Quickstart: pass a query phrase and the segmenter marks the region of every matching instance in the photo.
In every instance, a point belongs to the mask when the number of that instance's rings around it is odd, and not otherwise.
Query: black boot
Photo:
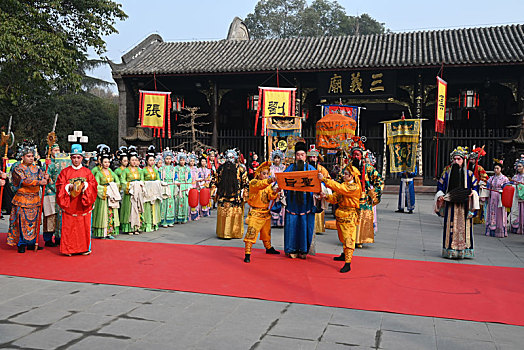
[[[398,213],[404,213],[404,209],[399,209],[394,212]]]
[[[25,253],[26,249],[26,246],[25,245],[21,245],[19,246],[18,247],[18,253]]]
[[[274,249],[276,248],[272,247],[268,249],[266,249],[266,254],[280,254],[280,252]]]
[[[57,245],[58,244],[54,243],[50,240],[51,241],[46,241],[45,243],[45,247],[56,247]]]
[[[342,253],[340,255],[333,258],[334,261],[345,261],[345,255],[346,254]]]
[[[250,255],[252,254],[245,254],[244,262],[246,263],[250,263]]]
[[[350,271],[351,271],[351,263],[345,263],[343,267],[340,270],[341,273],[346,273]]]
[[[60,246],[60,238],[56,237],[55,238],[55,242],[54,242],[56,246]]]

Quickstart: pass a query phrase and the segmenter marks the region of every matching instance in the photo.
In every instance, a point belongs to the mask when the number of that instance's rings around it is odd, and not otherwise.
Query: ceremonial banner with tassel
[[[296,116],[295,103],[296,105],[296,88],[259,87],[259,101],[256,115],[255,134],[256,136],[258,125],[258,119],[262,112],[262,126],[261,135],[265,136],[269,133],[269,136],[285,136],[299,134],[301,129],[301,121]]]
[[[441,78],[437,76],[437,93],[435,127],[435,132],[443,134],[445,131],[445,117],[446,109],[447,87],[447,82]]]
[[[140,126],[153,129],[153,136],[160,137],[162,131],[162,137],[165,137],[165,121],[168,120],[168,137],[170,133],[170,120],[171,100],[170,96],[171,92],[145,91],[140,90],[139,116]]]
[[[386,127],[387,145],[389,145],[390,155],[390,173],[406,172],[415,172],[417,153],[417,147],[419,142],[421,123],[422,119],[406,119],[404,120],[399,120],[385,121]]]

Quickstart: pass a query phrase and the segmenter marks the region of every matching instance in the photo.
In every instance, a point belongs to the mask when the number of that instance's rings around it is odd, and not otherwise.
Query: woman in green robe
[[[123,146],[122,145],[116,153],[116,157],[119,159],[120,166],[114,170],[114,173],[120,178],[123,171],[127,168],[129,164],[128,151],[127,147]]]
[[[159,200],[149,201],[144,198],[144,209],[142,215],[142,224],[141,231],[146,232],[150,232],[158,230],[161,216],[160,213],[160,207],[161,201]],[[154,146],[150,146],[145,156],[146,166],[142,169],[141,180],[145,182],[154,181],[158,181],[159,183],[160,177],[158,171],[155,165],[155,150]],[[145,183],[145,197],[152,197],[152,195],[148,193],[148,185]]]
[[[140,225],[138,226],[132,227],[131,222],[131,211],[132,207],[131,200],[131,195],[129,192],[131,182],[141,180],[141,169],[138,167],[139,163],[138,154],[134,146],[130,146],[128,150],[127,157],[129,160],[129,166],[122,170],[120,177],[120,187],[123,193],[120,211],[120,232],[129,234],[130,235],[139,233]]]
[[[119,197],[118,186],[120,182],[118,177],[110,168],[110,153],[101,153],[99,156],[99,160],[101,167],[95,175],[95,178],[98,184],[97,189],[97,198],[94,205],[92,220],[92,236],[95,238],[101,238],[114,239],[114,236],[119,234],[119,230],[120,222],[117,208],[113,208],[109,205],[108,190],[111,192],[110,185],[112,183],[116,184],[115,189]]]
[[[175,181],[179,189],[178,194],[175,199],[175,205],[176,209],[175,220],[176,223],[187,223],[189,215],[189,210],[188,197],[189,191],[192,187],[191,170],[186,164],[187,157],[185,153],[178,153],[177,160],[178,164],[175,168]]]
[[[169,188],[168,193],[169,191],[170,197],[162,199],[161,210],[161,223],[162,227],[174,226],[175,221],[175,197],[177,193],[177,189],[175,183],[175,168],[172,164],[174,156],[171,150],[167,149],[163,152],[164,162],[164,166],[161,167],[159,171],[161,181],[163,182],[163,185],[167,185]]]

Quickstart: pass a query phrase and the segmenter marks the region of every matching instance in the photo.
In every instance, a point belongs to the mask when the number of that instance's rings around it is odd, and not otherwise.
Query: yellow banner
[[[318,193],[321,191],[321,186],[320,181],[318,178],[318,171],[314,170],[315,171],[304,171],[286,172],[276,173],[277,182],[279,187],[285,190],[300,191]]]
[[[158,128],[162,128],[164,125],[165,112],[166,104],[166,95],[154,94],[144,92],[143,95],[142,111],[141,112],[142,127]]]
[[[291,116],[292,114],[291,106],[292,96],[292,90],[264,90],[263,105],[263,117],[282,116]]]

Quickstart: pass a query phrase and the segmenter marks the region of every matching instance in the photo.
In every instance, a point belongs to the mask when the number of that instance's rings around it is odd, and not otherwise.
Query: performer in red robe
[[[97,183],[91,171],[87,168],[82,166],[83,153],[81,145],[77,144],[73,144],[71,154],[72,165],[62,170],[56,182],[57,198],[58,205],[63,209],[62,226],[62,235],[60,245],[60,252],[69,256],[80,253],[86,255],[91,254],[91,212],[97,196]]]

